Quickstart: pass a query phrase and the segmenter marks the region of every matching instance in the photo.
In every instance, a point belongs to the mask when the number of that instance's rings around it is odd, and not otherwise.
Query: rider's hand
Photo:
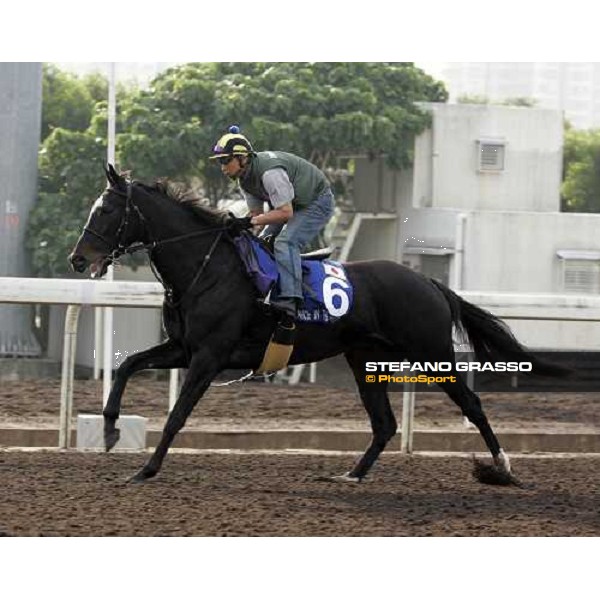
[[[232,216],[227,226],[230,232],[234,235],[238,235],[245,230],[250,229],[254,226],[251,222],[252,217],[250,216],[238,218],[239,217]]]

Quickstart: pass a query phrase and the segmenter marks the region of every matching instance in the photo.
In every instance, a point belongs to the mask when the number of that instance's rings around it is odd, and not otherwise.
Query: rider
[[[211,158],[219,161],[223,174],[238,182],[246,200],[250,215],[234,221],[233,226],[238,231],[256,226],[265,227],[260,237],[275,236],[274,252],[279,272],[280,287],[278,296],[272,300],[271,304],[291,317],[295,316],[302,297],[302,276],[300,254],[302,247],[311,242],[325,226],[334,212],[334,197],[325,174],[313,164],[291,153],[276,151],[255,152],[247,138],[241,134],[238,126],[233,126],[215,144]],[[264,213],[265,202],[270,209]]]

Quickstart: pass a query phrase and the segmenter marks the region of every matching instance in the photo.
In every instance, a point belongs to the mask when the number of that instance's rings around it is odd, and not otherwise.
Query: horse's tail
[[[494,362],[500,360],[532,363],[532,372],[538,375],[556,377],[563,377],[572,373],[571,369],[545,361],[536,356],[519,342],[505,322],[491,313],[463,299],[447,287],[436,281],[431,280],[445,297],[451,310],[451,318],[458,331],[466,335],[472,346],[477,360],[481,362]]]

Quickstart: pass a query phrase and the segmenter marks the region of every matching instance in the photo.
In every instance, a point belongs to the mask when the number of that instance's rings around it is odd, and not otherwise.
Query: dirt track
[[[514,459],[516,471],[531,486],[527,489],[490,487],[475,483],[470,474],[470,461],[465,458],[406,457],[395,454],[383,458],[369,483],[346,485],[318,482],[315,476],[342,472],[348,465],[349,456],[327,456],[246,454],[172,454],[158,479],[140,486],[124,485],[124,480],[140,466],[141,455],[43,452],[4,452],[0,452],[0,466],[3,482],[0,507],[0,532],[11,535],[78,536],[247,536],[591,536],[600,535],[599,489],[600,458]]]
[[[23,536],[188,536],[252,535],[269,536],[595,536],[600,534],[600,457],[554,458],[513,458],[514,471],[526,483],[526,489],[489,487],[476,483],[471,476],[471,461],[464,457],[436,457],[384,454],[367,481],[357,486],[318,482],[317,476],[344,473],[356,457],[351,455],[171,453],[157,479],[141,486],[124,485],[125,480],[139,469],[148,456],[128,453],[22,452],[0,450],[0,468],[3,484],[0,493],[0,534]],[[241,387],[212,389],[196,409],[187,427],[238,429],[250,427],[316,427],[366,429],[369,425],[358,397],[351,391],[304,385],[294,388],[253,383]],[[495,429],[600,430],[600,403],[593,394],[516,396],[501,394],[482,397],[489,417]],[[5,426],[57,426],[58,418],[59,381],[7,382],[0,387],[0,422]],[[134,379],[123,400],[123,414],[140,414],[149,418],[151,428],[163,426],[166,415],[168,382],[145,376]],[[417,427],[462,427],[460,412],[443,394],[430,394],[417,397]],[[100,413],[100,382],[78,381],[75,388],[74,411]],[[400,418],[401,395],[393,394],[392,403]]]
[[[196,407],[187,423],[186,428],[226,429],[263,428],[314,428],[369,429],[369,422],[357,393],[351,390],[306,384],[292,386],[250,382],[240,385],[210,389]],[[600,394],[497,394],[482,394],[483,406],[493,427],[498,429],[573,430],[600,431]],[[60,379],[15,381],[0,384],[0,423],[6,427],[25,423],[29,426],[59,426]],[[126,389],[122,404],[122,414],[136,414],[148,418],[150,428],[162,428],[167,414],[168,402],[168,380],[142,374],[133,378]],[[462,416],[455,404],[443,393],[417,394],[415,417],[416,428],[446,428],[462,427]],[[102,382],[90,380],[77,380],[75,384],[73,413],[101,413]],[[399,422],[402,412],[402,393],[391,393],[391,402]]]

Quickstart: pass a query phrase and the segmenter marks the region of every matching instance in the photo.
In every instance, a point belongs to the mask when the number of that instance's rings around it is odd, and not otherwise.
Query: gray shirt
[[[295,196],[294,189],[285,169],[279,168],[266,170],[262,177],[262,182],[268,194],[273,208],[279,208],[284,205],[292,202]],[[250,211],[263,211],[263,201],[247,193],[242,190],[244,196]]]

